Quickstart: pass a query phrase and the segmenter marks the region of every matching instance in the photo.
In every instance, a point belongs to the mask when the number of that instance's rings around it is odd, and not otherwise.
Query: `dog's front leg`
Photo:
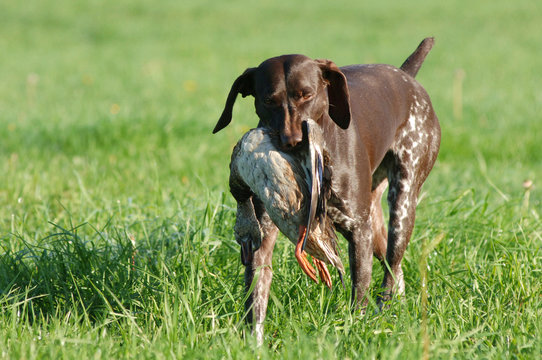
[[[258,346],[263,344],[264,326],[270,289],[272,278],[272,256],[275,243],[278,232],[278,228],[274,225],[261,204],[255,204],[257,216],[263,233],[263,236],[260,248],[254,252],[251,263],[247,264],[245,270],[245,291],[249,292],[255,279],[253,291],[248,297],[245,306],[247,313],[246,321],[252,326],[252,333],[256,338]]]

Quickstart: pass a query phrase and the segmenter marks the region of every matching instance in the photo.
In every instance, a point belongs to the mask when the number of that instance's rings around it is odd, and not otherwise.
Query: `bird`
[[[331,169],[329,156],[325,150],[322,131],[317,123],[309,119],[302,124],[304,142],[294,151],[283,151],[278,145],[278,135],[268,128],[254,128],[245,133],[233,149],[230,165],[230,190],[238,203],[238,210],[235,230],[237,239],[242,248],[241,252],[242,256],[251,256],[252,249],[257,249],[261,241],[261,232],[250,197],[255,195],[262,203],[271,220],[279,229],[295,246],[295,257],[301,268],[313,281],[317,282],[316,272],[307,258],[307,253],[311,256],[320,278],[331,289],[332,283],[326,263],[338,269],[341,282],[344,269],[337,246],[337,237],[333,223],[326,213],[326,201],[331,195]]]

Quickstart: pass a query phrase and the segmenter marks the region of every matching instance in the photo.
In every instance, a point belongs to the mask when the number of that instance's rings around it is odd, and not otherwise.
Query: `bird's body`
[[[282,152],[276,145],[276,140],[269,130],[262,128],[253,129],[246,133],[234,148],[230,166],[230,185],[232,192],[238,201],[238,209],[236,229],[236,236],[241,239],[245,233],[259,234],[258,223],[252,214],[251,199],[246,196],[247,191],[256,196],[263,204],[271,219],[285,236],[313,257],[325,263],[331,264],[344,274],[344,267],[338,254],[335,230],[332,222],[325,212],[325,191],[321,188],[325,180],[322,176],[324,167],[323,144],[321,130],[317,124],[310,120],[306,124],[307,142],[296,152]],[[244,192],[246,200],[239,202],[240,197],[236,196],[235,192]],[[322,275],[321,264],[315,263]],[[314,279],[307,271],[300,262],[304,271]],[[331,282],[321,278],[330,286]],[[306,230],[301,234],[302,229]]]

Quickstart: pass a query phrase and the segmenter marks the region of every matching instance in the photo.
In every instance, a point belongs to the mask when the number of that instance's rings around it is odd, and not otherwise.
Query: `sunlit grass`
[[[540,154],[541,56],[535,56],[540,31],[540,5],[529,1],[481,3],[457,1],[443,3],[421,0],[393,6],[384,2],[338,4],[322,1],[302,1],[289,4],[203,1],[146,3],[140,1],[54,2],[5,3],[0,12],[0,74],[0,205],[0,353],[2,358],[255,358],[418,358],[538,358],[542,352],[541,200],[542,158]],[[210,135],[232,82],[244,69],[276,54],[299,52],[318,58],[328,57],[341,65],[363,62],[382,62],[399,65],[425,36],[436,36],[436,44],[418,76],[432,98],[444,132],[439,159],[422,191],[414,234],[404,259],[406,296],[376,315],[372,301],[365,316],[349,312],[349,276],[343,289],[335,273],[333,291],[312,283],[297,267],[290,243],[279,237],[273,260],[274,279],[271,290],[264,348],[257,349],[244,323],[243,269],[233,234],[235,204],[228,192],[228,164],[232,146],[244,131],[257,123],[250,100],[238,98],[232,124],[218,135]],[[375,261],[371,298],[376,297],[383,272]],[[346,243],[339,244],[346,260]]]

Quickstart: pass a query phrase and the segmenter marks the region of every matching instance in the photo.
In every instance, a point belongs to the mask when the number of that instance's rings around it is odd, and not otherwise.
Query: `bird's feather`
[[[318,125],[310,119],[304,127],[304,135],[306,140],[299,151],[287,152],[281,151],[273,134],[269,130],[262,128],[253,129],[246,133],[235,147],[230,164],[230,184],[243,184],[238,201],[248,195],[257,197],[263,204],[271,219],[284,235],[296,245],[300,226],[305,225],[307,229],[304,243],[307,253],[324,262],[333,264],[341,272],[345,272],[338,253],[335,230],[331,221],[326,215],[325,204],[330,186],[330,170],[326,165],[327,155],[324,154],[321,130]]]

